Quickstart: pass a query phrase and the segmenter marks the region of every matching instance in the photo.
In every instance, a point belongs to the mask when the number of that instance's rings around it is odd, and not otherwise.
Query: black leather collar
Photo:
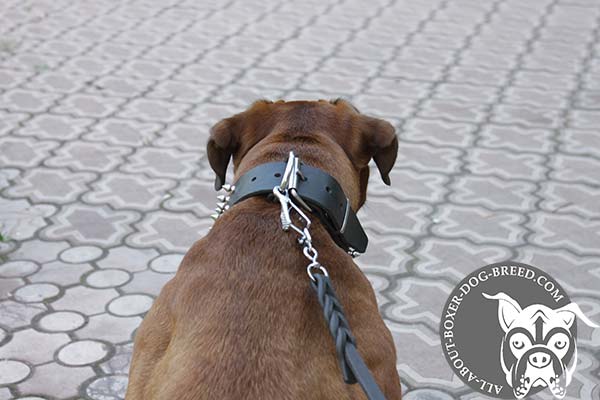
[[[296,189],[301,198],[307,203],[325,226],[336,243],[342,248],[351,254],[356,252],[364,253],[368,243],[368,239],[357,217],[340,185],[333,177],[321,170],[301,163],[301,175],[298,180]],[[228,205],[232,206],[250,197],[273,194],[273,188],[280,185],[286,166],[286,162],[272,162],[270,163],[262,164],[250,170],[240,177],[234,185],[235,189],[228,200]]]

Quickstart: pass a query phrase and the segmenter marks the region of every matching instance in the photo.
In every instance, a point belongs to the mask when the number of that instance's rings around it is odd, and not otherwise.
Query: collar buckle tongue
[[[299,172],[299,160],[291,150],[289,156],[282,178],[280,185],[273,188],[273,193],[279,201],[281,205],[281,210],[280,217],[283,231],[287,231],[291,228],[301,235],[300,241],[306,238],[305,234],[311,226],[311,221],[299,206],[290,197],[290,193],[296,200],[300,199],[299,203],[302,205],[305,204],[296,191],[297,180]],[[293,224],[290,214],[291,209],[296,212],[304,223],[303,229]]]
[[[289,156],[279,188],[282,191],[292,189],[296,189],[297,185],[297,177],[299,169],[298,157],[296,157],[293,151],[290,151]]]

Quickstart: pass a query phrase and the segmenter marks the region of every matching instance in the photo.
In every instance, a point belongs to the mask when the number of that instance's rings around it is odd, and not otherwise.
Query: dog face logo
[[[577,362],[576,339],[573,334],[576,317],[591,327],[599,327],[584,315],[576,303],[571,303],[555,310],[540,304],[533,304],[523,309],[518,302],[502,291],[494,295],[482,293],[485,298],[498,301],[498,321],[504,333],[500,350],[500,362],[508,383],[517,399],[522,399],[535,387],[547,387],[557,399],[562,399],[566,393],[566,387],[570,384]]]

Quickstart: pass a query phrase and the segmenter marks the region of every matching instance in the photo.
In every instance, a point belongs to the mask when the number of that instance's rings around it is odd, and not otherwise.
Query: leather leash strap
[[[334,339],[339,363],[342,370],[342,374],[345,382],[349,384],[358,382],[369,400],[385,400],[385,397],[359,353],[358,353],[355,339],[349,327],[342,307],[338,299],[329,277],[323,274],[313,274],[314,280],[310,284],[316,292],[319,303],[322,307],[325,319],[327,322],[330,333]]]
[[[369,400],[387,400],[375,381],[368,368],[359,354],[355,345],[349,343],[346,347],[346,360],[353,372],[358,382]]]

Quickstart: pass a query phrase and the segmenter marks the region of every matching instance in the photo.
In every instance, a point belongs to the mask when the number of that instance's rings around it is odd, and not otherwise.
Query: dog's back
[[[186,256],[176,277],[166,286],[139,330],[135,350],[142,355],[132,363],[130,382],[127,400],[180,399],[364,399],[358,385],[347,385],[343,382],[332,341],[306,274],[306,263],[292,236],[282,232],[279,226],[277,206],[260,199],[251,199],[242,204],[236,212],[225,216],[206,237],[195,244]],[[336,247],[326,246],[319,255],[327,266],[338,287],[361,351],[381,384],[391,390],[394,382],[387,384],[381,366],[395,367],[395,350],[390,338],[388,348],[370,348],[367,332],[389,333],[383,325],[376,309],[372,309],[372,290],[349,257]],[[316,239],[328,233],[316,227]],[[399,397],[388,391],[391,399]]]

